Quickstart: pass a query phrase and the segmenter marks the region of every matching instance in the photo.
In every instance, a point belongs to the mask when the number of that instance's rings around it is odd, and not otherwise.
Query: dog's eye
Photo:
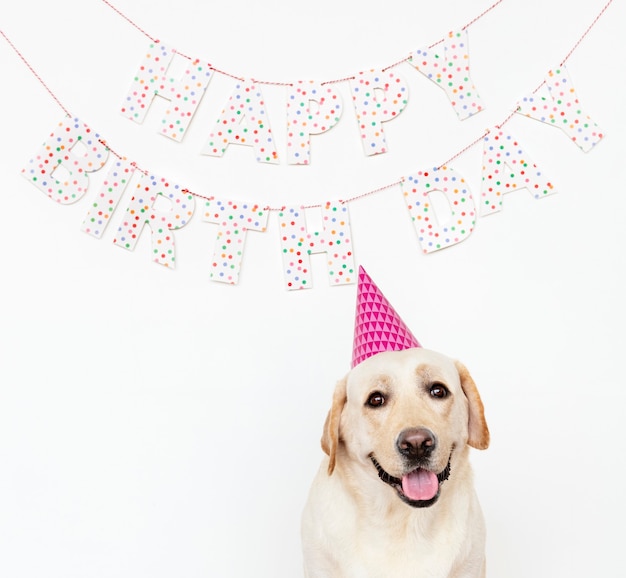
[[[430,396],[437,398],[445,398],[448,394],[448,390],[443,384],[437,383],[433,383],[430,388]]]
[[[379,407],[385,404],[385,398],[383,394],[379,392],[373,392],[369,397],[367,401],[367,405],[371,407]]]

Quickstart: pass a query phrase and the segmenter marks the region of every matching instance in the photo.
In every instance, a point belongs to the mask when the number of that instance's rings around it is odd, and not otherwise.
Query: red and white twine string
[[[101,0],[108,6],[153,42],[157,43],[160,41],[149,34],[140,26],[116,7],[108,0]],[[498,0],[462,27],[461,30],[465,30],[501,4],[505,0]],[[293,83],[285,81],[272,81],[262,80],[251,78],[255,83],[276,86],[292,86]],[[240,81],[245,81],[243,77],[221,69],[209,64],[209,68],[218,73]],[[329,84],[333,84],[355,79],[354,75],[343,78],[323,81],[322,85]],[[381,70],[386,71],[409,60],[411,56],[407,56],[391,64],[384,67]],[[443,38],[431,45],[427,48],[432,48],[443,42],[446,38]],[[194,59],[180,52],[176,51],[176,53],[183,57],[193,61]]]
[[[9,45],[16,53],[31,72],[53,99],[60,107],[64,111],[67,116],[72,116],[53,92],[30,64],[19,50],[12,42],[4,32],[0,28],[0,33],[4,38]]]
[[[14,51],[39,82],[69,118],[73,116],[28,61],[25,57],[4,32],[0,28],[0,34]],[[561,62],[560,67],[565,64],[611,5],[613,0],[608,1],[570,50]],[[350,198],[337,201],[343,204],[352,202],[378,193],[402,184],[403,179],[396,181]],[[455,160],[481,141],[491,132],[488,128],[484,133],[436,168],[440,169]],[[114,6],[107,0],[101,0],[138,30],[154,42],[159,42]],[[464,30],[481,18],[500,4],[504,0],[498,0],[462,28]],[[127,160],[124,156],[116,152],[103,138],[98,141],[105,146],[110,152],[120,160]],[[183,192],[188,193],[196,197],[209,201],[215,200],[216,196],[206,196],[195,193],[184,187]],[[291,83],[284,82],[254,81],[258,83],[285,86],[290,86]],[[517,111],[513,111],[496,127],[500,128],[513,118]],[[237,80],[244,80],[234,75],[211,66],[213,70]],[[148,176],[149,172],[139,167],[135,162],[130,162],[135,169]],[[328,81],[322,84],[343,82],[352,79],[353,77]],[[272,211],[282,211],[286,207],[274,208],[268,206],[263,210]],[[382,69],[387,70],[406,61],[406,58]],[[305,209],[321,208],[322,204],[301,206]],[[533,92],[533,94],[542,88],[545,83],[545,79]],[[189,57],[177,52],[180,56],[193,60]],[[431,48],[444,40],[443,39],[432,45]]]

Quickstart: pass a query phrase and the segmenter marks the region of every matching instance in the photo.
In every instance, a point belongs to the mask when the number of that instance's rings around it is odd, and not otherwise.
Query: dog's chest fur
[[[350,484],[351,473],[339,470],[329,479],[323,465],[320,470],[321,485],[310,498],[320,506],[312,509],[321,517],[303,521],[310,526],[309,538],[318,537],[308,544],[318,553],[310,558],[318,561],[319,567],[305,576],[332,578],[460,578],[480,576],[482,563],[484,529],[479,505],[472,489],[465,491],[462,487],[443,496],[441,502],[428,509],[414,509],[404,504],[390,491],[381,494],[363,486],[363,494],[345,490]],[[466,475],[472,476],[468,466]],[[326,544],[332,544],[333,548],[325,548]]]

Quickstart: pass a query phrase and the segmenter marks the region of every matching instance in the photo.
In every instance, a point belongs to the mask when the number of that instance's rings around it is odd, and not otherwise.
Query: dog
[[[336,386],[324,427],[321,443],[325,456],[312,484],[302,517],[302,540],[305,578],[484,578],[486,573],[485,548],[485,523],[475,491],[469,457],[470,448],[487,449],[490,439],[483,404],[476,386],[465,366],[440,353],[421,348],[412,348],[400,351],[385,351],[370,357],[352,369]]]

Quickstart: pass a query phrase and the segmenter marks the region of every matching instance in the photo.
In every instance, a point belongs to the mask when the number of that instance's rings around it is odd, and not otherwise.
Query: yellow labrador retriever
[[[336,387],[322,437],[322,447],[326,456],[312,485],[302,520],[302,534],[305,574],[306,578],[485,578],[485,528],[482,513],[474,490],[468,448],[486,449],[489,444],[489,433],[480,396],[472,378],[464,366],[439,353],[421,348],[405,350],[379,353],[358,364]]]

